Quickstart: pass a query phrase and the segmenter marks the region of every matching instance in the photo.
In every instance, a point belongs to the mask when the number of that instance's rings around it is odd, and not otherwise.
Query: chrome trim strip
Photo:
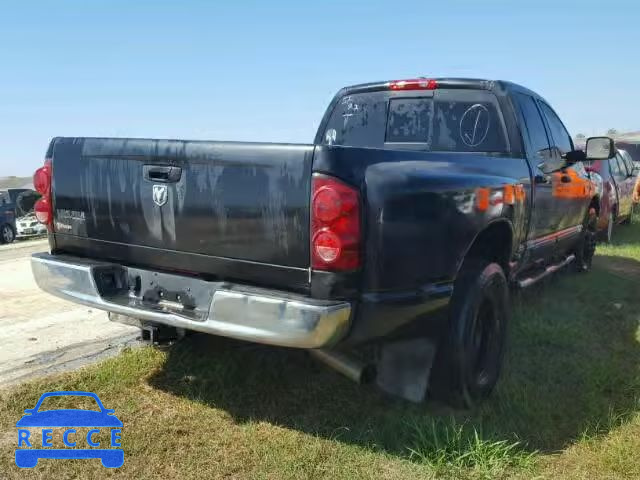
[[[547,244],[554,243],[560,239],[562,239],[576,235],[582,232],[583,228],[583,225],[579,225],[570,227],[547,235],[530,240],[526,243],[528,248],[533,248],[541,246]]]
[[[323,301],[276,291],[258,289],[220,282],[209,282],[199,279],[183,277],[185,282],[197,282],[198,287],[208,289],[212,294],[207,298],[208,305],[200,305],[204,319],[180,313],[180,309],[172,310],[162,307],[161,303],[151,306],[143,305],[138,299],[129,299],[124,293],[115,297],[101,295],[95,273],[96,269],[113,268],[128,269],[116,264],[63,255],[57,256],[44,253],[32,254],[31,262],[33,274],[39,287],[50,294],[78,303],[114,313],[113,318],[118,321],[120,316],[259,343],[300,348],[313,348],[330,347],[345,336],[350,323],[351,304],[343,301]],[[182,276],[162,273],[179,281]]]

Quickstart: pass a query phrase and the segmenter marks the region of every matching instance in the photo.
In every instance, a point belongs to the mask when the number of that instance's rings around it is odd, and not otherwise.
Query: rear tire
[[[15,239],[15,233],[11,225],[7,224],[3,224],[0,228],[0,243],[4,244],[8,244],[12,243]]]
[[[503,360],[507,324],[510,317],[508,285],[504,272],[498,264],[487,261],[473,259],[465,263],[455,283],[451,302],[449,323],[445,336],[441,339],[434,364],[432,389],[433,395],[457,407],[470,408],[478,404],[492,392],[499,378]]]

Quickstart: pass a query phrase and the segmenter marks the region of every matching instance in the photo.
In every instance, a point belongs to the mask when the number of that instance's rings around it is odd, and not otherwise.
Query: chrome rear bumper
[[[199,278],[152,271],[70,256],[39,253],[33,255],[31,261],[33,273],[38,286],[46,292],[71,301],[114,313],[113,318],[131,317],[139,320],[265,344],[302,348],[329,348],[345,336],[350,322],[351,306],[348,302],[324,301],[278,291],[255,288],[223,282],[208,282]]]

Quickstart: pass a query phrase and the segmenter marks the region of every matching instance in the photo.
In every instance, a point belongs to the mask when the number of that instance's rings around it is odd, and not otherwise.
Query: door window
[[[620,153],[617,153],[616,158],[618,162],[620,171],[622,176],[626,176],[625,177],[629,175],[626,165],[622,156]]]
[[[531,153],[537,157],[541,161],[545,161],[549,156],[549,142],[542,118],[534,99],[528,95],[519,93],[515,93],[514,98],[520,109],[526,127],[526,131],[532,151]]]
[[[621,174],[625,177],[627,177],[631,176],[632,172],[628,167],[623,155],[619,153],[617,155],[619,165],[620,165]]]
[[[621,165],[619,161],[619,154],[617,154],[617,155],[609,160],[609,162],[611,173],[618,180],[622,177],[626,177],[626,172]]]
[[[634,166],[632,160],[627,152],[620,151],[619,153],[623,161],[627,171],[627,172],[630,177],[633,173]]]
[[[571,138],[563,124],[559,118],[551,108],[545,102],[540,102],[540,104],[550,130],[552,145],[558,148],[561,154],[564,154],[573,150],[573,146]]]

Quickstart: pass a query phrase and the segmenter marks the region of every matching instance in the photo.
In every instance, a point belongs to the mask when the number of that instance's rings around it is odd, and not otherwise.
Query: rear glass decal
[[[337,133],[335,129],[331,128],[332,129],[328,129],[325,135],[325,143],[328,145],[333,145],[335,142],[337,137]]]
[[[465,145],[469,147],[476,147],[482,144],[486,138],[490,125],[490,115],[487,107],[481,104],[474,104],[465,111],[460,120],[460,137]]]

